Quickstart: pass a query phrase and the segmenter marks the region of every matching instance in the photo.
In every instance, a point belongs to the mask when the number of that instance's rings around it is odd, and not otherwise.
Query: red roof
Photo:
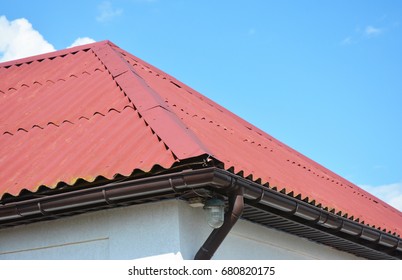
[[[0,198],[6,194],[17,196],[24,190],[36,193],[41,185],[54,189],[60,181],[72,186],[79,178],[91,182],[100,176],[113,180],[117,174],[128,176],[136,169],[147,172],[157,165],[167,169],[178,162],[203,155],[210,155],[224,164],[224,168],[281,191],[353,219],[402,236],[402,213],[389,205],[277,140],[174,78],[121,49],[107,40],[96,43],[0,64]]]

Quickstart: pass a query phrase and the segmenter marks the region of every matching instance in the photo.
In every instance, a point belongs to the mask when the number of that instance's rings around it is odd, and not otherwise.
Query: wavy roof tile
[[[339,214],[393,233],[402,235],[402,213],[389,205],[277,140],[174,78],[123,50],[107,40],[96,43],[0,64],[0,198],[6,195],[19,196],[23,190],[37,192],[40,186],[56,188],[60,181],[72,186],[79,178],[91,182],[100,176],[113,180],[118,174],[129,176],[136,169],[147,172],[157,165],[169,170],[176,163],[208,154],[223,163],[224,168],[288,194]]]

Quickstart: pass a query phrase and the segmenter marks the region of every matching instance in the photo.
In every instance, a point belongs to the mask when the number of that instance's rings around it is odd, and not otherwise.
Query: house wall
[[[203,210],[199,208],[191,208],[186,202],[174,200],[162,202],[111,209],[88,213],[56,220],[41,222],[0,230],[0,259],[132,259],[152,257],[186,259],[192,259],[211,231],[205,221]],[[241,219],[235,226],[216,253],[213,259],[356,259],[353,255],[288,234],[254,224]]]

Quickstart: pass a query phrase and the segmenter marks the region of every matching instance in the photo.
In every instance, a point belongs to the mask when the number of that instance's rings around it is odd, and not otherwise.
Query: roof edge
[[[267,188],[224,170],[214,167],[209,167],[194,170],[190,169],[177,172],[121,182],[115,182],[96,187],[62,193],[24,201],[0,205],[0,227],[7,227],[70,215],[122,205],[139,204],[163,199],[180,197],[183,199],[198,196],[202,188],[225,195],[236,186],[243,188],[245,201],[247,205],[261,209],[268,215],[274,213],[280,219],[289,220],[305,225],[306,229],[311,228],[310,237],[308,233],[297,234],[317,242],[311,233],[318,230],[336,238],[328,245],[338,249],[337,244],[340,242],[357,245],[344,251],[367,258],[390,259],[402,259],[402,239],[369,227],[332,214],[326,211]]]
[[[107,40],[106,40],[91,43],[77,46],[60,50],[52,51],[54,52],[49,52],[32,56],[30,56],[13,60],[6,61],[0,63],[0,67],[7,67],[5,68],[15,65],[19,65],[27,63],[31,63],[31,62],[40,60],[47,59],[59,56],[68,55],[66,54],[77,52],[82,50],[91,49],[95,46],[100,45],[109,44],[114,45],[111,41]]]
[[[135,180],[150,177],[156,174],[164,174],[181,171],[187,169],[198,169],[213,166],[222,166],[222,163],[208,154],[204,154],[199,156],[185,159],[181,161],[176,161],[170,166],[165,166],[157,164],[153,165],[150,169],[140,169],[136,168],[132,170],[131,174],[127,174],[117,173],[110,177],[103,175],[99,175],[91,179],[82,178],[78,178],[72,183],[68,183],[64,181],[59,181],[53,185],[41,185],[36,188],[36,191],[29,190],[24,188],[19,193],[15,194],[8,192],[0,193],[0,206],[12,203],[19,203],[26,200],[32,199],[35,197],[53,195],[68,191],[73,191],[85,188],[91,188],[120,181]]]

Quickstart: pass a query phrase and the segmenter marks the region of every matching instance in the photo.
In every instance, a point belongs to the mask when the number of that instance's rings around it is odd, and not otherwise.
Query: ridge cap
[[[94,53],[103,64],[116,83],[127,96],[131,103],[150,128],[171,151],[177,159],[181,160],[190,157],[198,156],[204,154],[213,155],[206,146],[196,135],[193,131],[188,128],[163,100],[158,92],[155,91],[136,71],[124,58],[121,52],[129,53],[109,41],[105,41],[105,43],[97,45],[91,48]]]

